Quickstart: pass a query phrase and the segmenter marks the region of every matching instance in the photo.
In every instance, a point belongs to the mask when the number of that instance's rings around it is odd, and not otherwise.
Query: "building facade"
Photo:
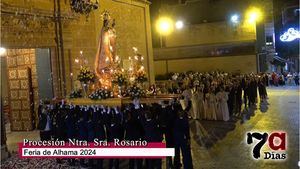
[[[272,17],[270,17],[272,9],[272,1],[246,1],[224,0],[202,0],[188,1],[170,1],[163,3],[161,1],[154,1],[153,4],[156,2],[156,8],[160,7],[160,14],[151,17],[153,24],[160,16],[166,16],[171,18],[175,21],[180,20],[184,22],[184,27],[179,30],[175,29],[172,33],[161,37],[152,24],[152,31],[153,37],[155,72],[156,75],[161,75],[172,72],[197,71],[208,71],[217,70],[229,72],[245,73],[265,71],[266,68],[261,68],[262,62],[266,60],[265,47],[266,38],[265,27],[265,23],[272,23]],[[245,14],[250,6],[260,8],[263,13],[263,20],[256,23],[247,23]],[[232,15],[237,15],[238,19],[235,23],[230,20]]]

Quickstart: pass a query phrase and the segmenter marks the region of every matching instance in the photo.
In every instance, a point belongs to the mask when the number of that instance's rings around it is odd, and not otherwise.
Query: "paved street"
[[[265,106],[261,106],[258,104],[257,109],[248,112],[244,111],[242,117],[243,118],[235,118],[229,122],[211,121],[192,121],[190,122],[192,134],[192,151],[194,167],[196,169],[233,169],[237,168],[250,169],[296,169],[299,157],[299,90],[295,87],[280,87],[268,89],[269,101],[268,99],[269,105]],[[253,144],[250,146],[246,144],[246,139],[245,135],[248,131],[259,131],[263,132],[286,131],[288,136],[287,158],[285,161],[279,162],[259,160],[254,160],[251,156]],[[22,138],[34,139],[38,139],[38,131],[32,132],[14,132],[7,135],[8,139],[7,143],[9,150],[17,150],[17,144],[15,143],[22,141]],[[56,164],[54,159],[44,160],[43,165],[46,164],[61,166]],[[119,168],[126,168],[128,165],[127,161],[122,161]],[[66,164],[62,164],[63,168],[68,168]],[[268,147],[266,143],[264,147]]]
[[[243,118],[232,120],[229,122],[201,121],[200,123],[196,121],[191,122],[191,129],[194,136],[192,144],[192,149],[194,165],[194,168],[199,169],[208,169],[214,168],[219,169],[246,168],[252,169],[256,168],[275,169],[286,169],[284,168],[292,169],[297,168],[299,157],[299,90],[295,87],[283,87],[277,88],[273,87],[268,89],[269,101],[269,106],[260,106],[259,103],[256,110],[244,113]],[[288,136],[287,155],[287,159],[281,162],[260,160],[253,160],[251,156],[253,144],[250,146],[246,144],[246,136],[247,131],[259,131],[263,132],[286,131]],[[268,147],[266,143],[264,147]]]

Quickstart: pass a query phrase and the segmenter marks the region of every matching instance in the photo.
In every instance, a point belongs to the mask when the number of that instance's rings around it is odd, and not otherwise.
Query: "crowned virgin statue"
[[[116,56],[116,40],[115,42],[116,37],[116,33],[114,28],[115,24],[115,23],[114,19],[111,24],[111,20],[110,15],[108,11],[104,11],[102,15],[103,22],[103,26],[100,33],[98,47],[95,60],[95,72],[98,78],[101,87],[110,88],[111,88],[112,84],[111,85],[112,77],[112,73],[114,69],[114,60]]]

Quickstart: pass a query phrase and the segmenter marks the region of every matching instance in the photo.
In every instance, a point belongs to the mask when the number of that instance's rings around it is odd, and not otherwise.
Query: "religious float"
[[[98,46],[95,58],[94,69],[93,70],[86,66],[86,61],[83,55],[82,50],[81,53],[80,58],[75,59],[75,62],[80,64],[80,70],[77,76],[77,79],[81,85],[80,89],[76,89],[72,91],[67,101],[69,103],[75,105],[96,105],[115,106],[119,106],[132,103],[137,101],[142,104],[158,103],[162,101],[168,101],[179,96],[175,94],[161,94],[154,84],[149,87],[147,83],[147,75],[143,64],[144,56],[140,54],[137,48],[133,46],[133,56],[128,56],[129,64],[128,69],[124,69],[122,65],[122,59],[116,54],[116,39],[115,20],[112,19],[108,11],[104,11],[102,15],[103,26],[100,33]]]

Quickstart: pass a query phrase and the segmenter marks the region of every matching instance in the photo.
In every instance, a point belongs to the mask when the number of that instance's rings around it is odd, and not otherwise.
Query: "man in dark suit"
[[[72,107],[67,113],[65,121],[67,132],[67,139],[74,139],[76,138],[76,134],[78,131],[76,129],[76,116],[74,116],[78,113],[76,113],[76,109]],[[68,159],[69,164],[72,166],[76,165],[75,164],[75,159]]]
[[[173,131],[174,123],[176,116],[176,111],[175,111],[173,106],[170,105],[169,106],[167,101],[162,102],[162,106],[159,110],[159,116],[158,118],[160,127],[164,135],[166,143],[166,147],[169,148],[174,148],[174,140]],[[173,167],[173,164],[172,157],[167,157],[166,160],[166,168],[168,169]]]
[[[236,109],[235,112],[238,116],[241,112],[242,100],[242,85],[240,81],[237,81],[236,84],[236,94],[235,92],[236,96],[236,101],[235,106],[236,104],[235,109]]]
[[[295,73],[294,80],[296,86],[299,86],[299,78],[298,73]]]
[[[38,113],[39,117],[39,121],[38,128],[40,131],[40,138],[42,141],[47,140],[51,140],[52,121],[50,114],[50,111],[48,107],[44,102],[43,104],[39,105]]]
[[[66,130],[62,130],[66,128],[66,125],[65,120],[67,113],[68,110],[69,112],[69,108],[63,105],[59,106],[60,105],[56,106],[51,110],[52,118],[53,133],[55,141],[56,140],[63,140],[63,141],[67,140],[67,135]]]
[[[127,117],[124,128],[125,128],[125,140],[132,140],[134,141],[142,139],[144,135],[144,130],[140,120],[137,119],[137,116],[133,116],[133,110],[125,110],[125,112],[124,112]],[[134,169],[135,167],[135,166],[139,169],[143,168],[142,167],[142,160],[140,159],[130,159],[129,162],[129,169]]]
[[[110,124],[106,126],[107,130],[107,138],[108,142],[113,142],[115,138],[116,139],[122,140],[124,134],[123,129],[120,123],[120,121],[114,114],[114,113],[109,112],[112,114],[110,122]],[[109,169],[113,169],[111,168],[118,169],[119,167],[119,159],[110,159],[109,162]]]
[[[69,112],[69,107],[65,106],[67,105],[57,104],[51,110],[52,120],[53,132],[52,130],[53,138],[56,140],[66,141],[67,139],[67,131],[63,129],[67,128],[66,127],[65,124],[65,120],[67,112],[68,110]],[[56,163],[61,163],[62,161],[62,160],[58,158],[56,161],[58,162]]]
[[[92,113],[93,113],[93,109],[90,107],[87,111],[86,113],[88,114],[88,119],[86,123],[88,133],[87,136],[87,140],[90,144],[91,143],[94,141],[95,137],[95,124],[93,120]],[[94,168],[94,161],[96,161],[92,159],[88,159],[88,165],[90,168]]]
[[[186,112],[182,110],[181,106],[179,106],[177,105],[175,109],[176,111],[177,109],[177,116],[174,122],[174,133],[175,153],[175,159],[174,161],[175,165],[175,169],[180,168],[180,152],[182,152],[183,159],[183,163],[184,169],[193,169],[192,159],[191,155],[190,142],[190,138],[189,123],[188,119],[186,115]]]
[[[105,123],[103,117],[102,113],[101,115],[102,110],[101,109],[97,109],[99,110],[94,111],[92,116],[92,120],[94,124],[94,130],[95,138],[97,138],[99,140],[105,140],[106,138],[106,134]],[[103,169],[103,159],[99,159],[95,160],[97,161],[97,168],[99,169]]]
[[[247,102],[248,103],[249,84],[248,80],[245,76],[242,81],[243,95],[243,99],[245,107],[246,109],[248,106]]]
[[[255,78],[253,76],[250,81],[249,88],[249,99],[250,105],[253,105],[251,106],[255,105],[257,97],[257,83]]]
[[[161,142],[162,140],[162,133],[160,130],[159,125],[156,119],[154,118],[153,117],[153,112],[146,110],[145,113],[145,118],[143,121],[143,126],[145,133],[144,139],[149,143],[152,142]],[[162,161],[161,159],[146,159],[146,163],[147,169],[161,169],[161,165]]]
[[[88,120],[87,111],[85,108],[81,110],[80,109],[79,115],[79,119],[77,123],[78,132],[77,139],[80,141],[87,141],[88,137],[87,120]],[[88,166],[87,165],[86,166],[85,161],[84,159],[80,159],[80,166],[84,168]]]
[[[228,86],[228,90],[227,88],[229,94],[228,95],[228,102],[227,100],[228,108],[230,116],[232,116],[234,111],[235,96],[236,88],[235,90],[235,85],[233,84],[229,84]]]

